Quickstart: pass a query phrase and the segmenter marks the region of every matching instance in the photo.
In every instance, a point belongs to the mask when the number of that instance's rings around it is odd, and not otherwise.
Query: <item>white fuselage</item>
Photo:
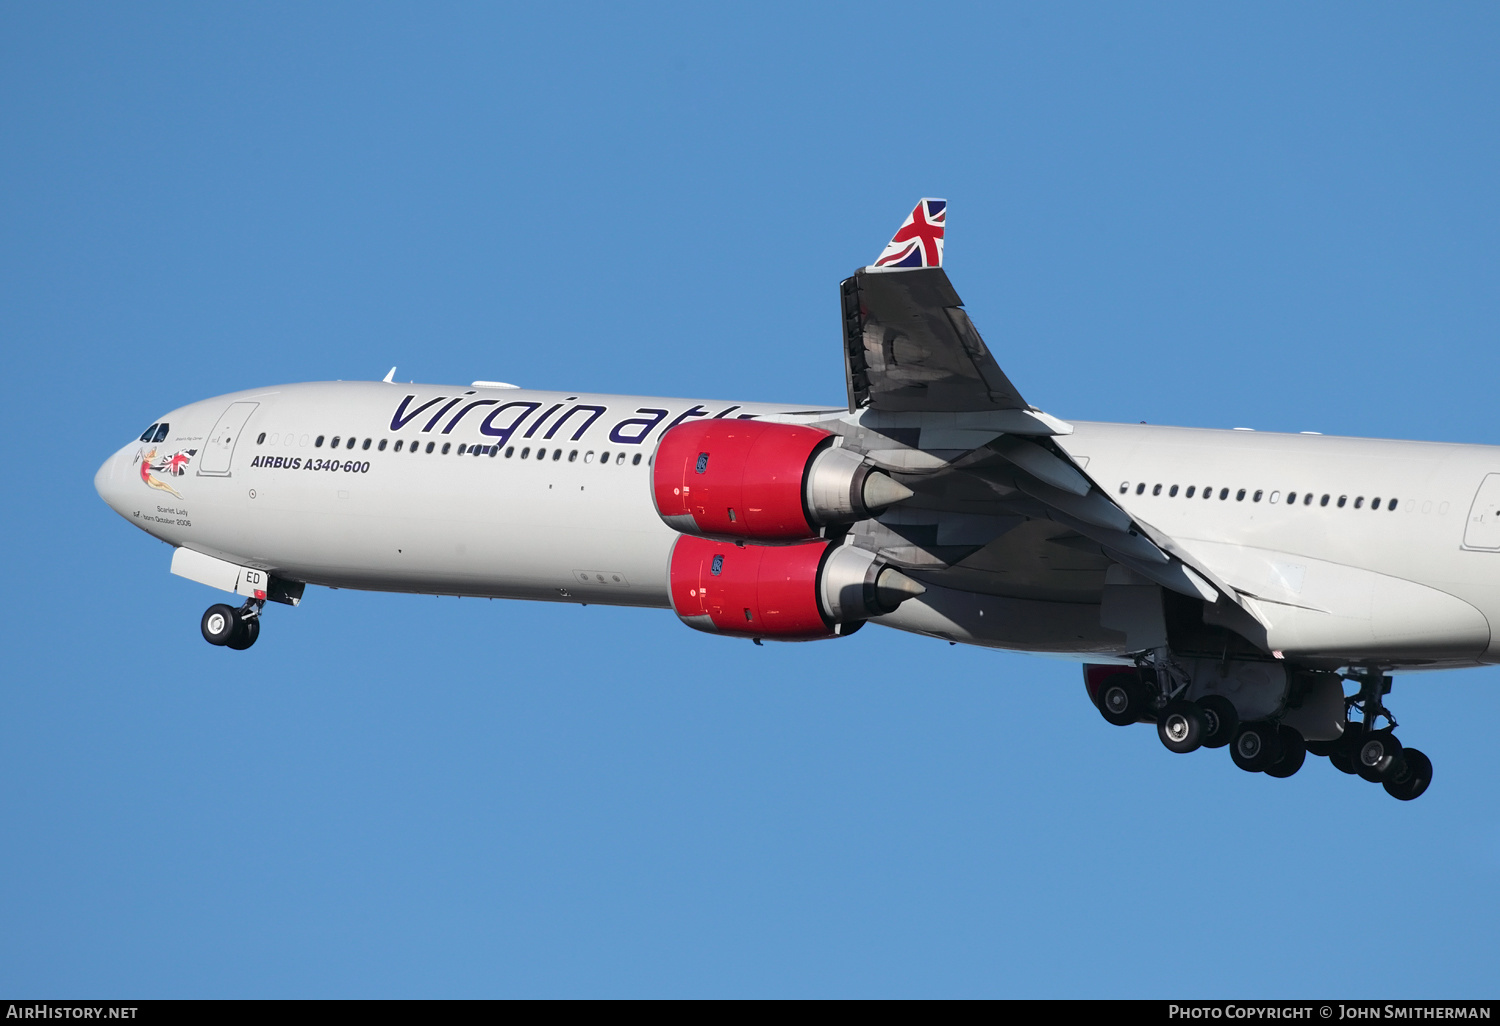
[[[664,430],[687,417],[786,415],[808,407],[368,382],[295,384],[232,394],[181,407],[160,419],[171,427],[163,442],[131,442],[104,463],[95,480],[101,496],[125,518],[159,539],[297,581],[343,588],[668,607],[667,560],[677,534],[658,517],[650,492],[650,458]],[[1351,637],[1375,658],[1392,636],[1396,661],[1450,666],[1500,660],[1489,626],[1500,614],[1500,514],[1481,485],[1500,470],[1498,447],[1080,422],[1058,442],[1115,501],[1257,604],[1258,614],[1289,652],[1344,652]],[[879,623],[960,640],[1011,647],[1013,632],[933,628],[929,610],[912,601]],[[1062,651],[1100,651],[1100,639],[1038,628],[1033,641],[1012,646]],[[182,475],[142,473],[142,461],[192,449]],[[1030,603],[1026,616],[1088,619],[1077,603]]]

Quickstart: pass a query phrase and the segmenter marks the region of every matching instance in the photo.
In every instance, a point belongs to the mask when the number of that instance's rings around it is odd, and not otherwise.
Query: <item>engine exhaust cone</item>
[[[917,597],[925,593],[927,588],[894,568],[887,567],[879,574],[875,586],[876,596],[881,605],[887,607],[892,611],[907,599]]]
[[[901,484],[882,472],[872,471],[866,478],[862,491],[862,496],[865,507],[872,512],[881,510],[906,500],[915,494],[913,490]]]

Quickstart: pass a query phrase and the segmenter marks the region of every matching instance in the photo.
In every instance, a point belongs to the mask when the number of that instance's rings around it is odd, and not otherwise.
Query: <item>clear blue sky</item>
[[[1434,757],[1432,791],[1405,805],[1317,760],[1286,782],[1238,772],[1223,751],[1171,756],[1148,729],[1109,728],[1085,700],[1078,666],[869,629],[846,641],[759,647],[691,632],[668,613],[311,590],[300,609],[273,608],[258,647],[240,655],[204,645],[196,621],[218,594],[168,574],[169,553],[105,508],[90,483],[100,461],[168,408],[238,388],[311,379],[507,380],[541,388],[842,403],[837,281],[875,256],[918,195],[950,198],[948,271],[1003,366],[1029,399],[1056,416],[1499,443],[1496,336],[1500,315],[1500,13],[1481,4],[892,5],[85,5],[0,5],[0,319],[9,459],[0,608],[0,994],[50,996],[799,995],[1494,996],[1500,976],[1500,773],[1495,758],[1500,669],[1402,678],[1392,699],[1406,739]]]

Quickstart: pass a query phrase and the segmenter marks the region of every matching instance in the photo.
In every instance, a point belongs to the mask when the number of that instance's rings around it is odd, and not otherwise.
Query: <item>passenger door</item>
[[[1493,473],[1486,476],[1480,486],[1470,510],[1464,536],[1464,548],[1487,550],[1500,550],[1500,473]]]
[[[230,476],[231,457],[245,424],[259,404],[255,402],[237,402],[230,405],[217,421],[204,446],[198,465],[198,476]]]

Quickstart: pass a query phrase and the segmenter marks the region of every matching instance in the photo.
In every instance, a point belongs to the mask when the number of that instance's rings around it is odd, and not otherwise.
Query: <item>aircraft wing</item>
[[[1253,615],[1233,590],[1182,551],[1169,536],[1127,514],[1050,436],[1070,432],[1072,428],[1029,405],[1000,367],[966,313],[941,264],[947,202],[924,197],[874,264],[841,283],[849,420],[859,425],[853,442],[917,493],[914,498],[855,529],[860,543],[915,571],[925,571],[964,591],[1015,587],[1024,578],[1038,595],[1063,596],[1103,586],[1104,571],[1115,562],[1172,591]]]

